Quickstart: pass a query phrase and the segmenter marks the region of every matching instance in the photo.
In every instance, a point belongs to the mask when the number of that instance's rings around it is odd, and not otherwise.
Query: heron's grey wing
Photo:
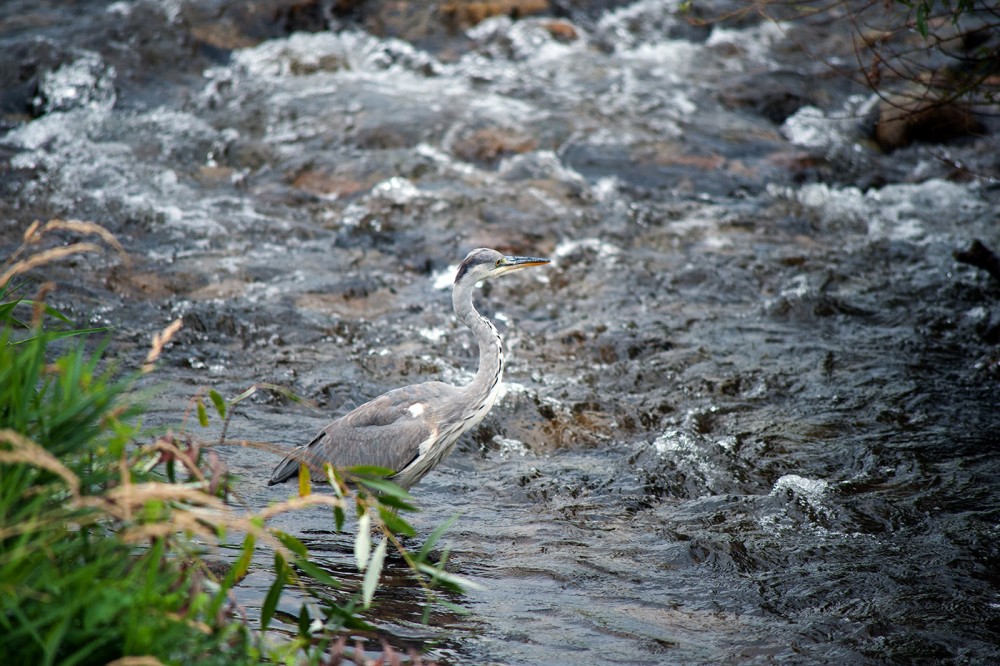
[[[424,384],[394,390],[360,406],[327,426],[306,446],[296,448],[274,470],[268,485],[284,482],[297,475],[300,462],[305,464],[321,479],[323,464],[328,462],[336,467],[376,466],[399,471],[418,455],[422,443],[426,442],[436,434],[433,418],[432,398],[441,393],[437,387]]]

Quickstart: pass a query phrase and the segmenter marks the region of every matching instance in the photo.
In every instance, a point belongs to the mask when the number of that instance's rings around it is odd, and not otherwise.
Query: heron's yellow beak
[[[547,259],[534,257],[504,256],[497,268],[498,274],[505,273],[529,267],[552,263]]]

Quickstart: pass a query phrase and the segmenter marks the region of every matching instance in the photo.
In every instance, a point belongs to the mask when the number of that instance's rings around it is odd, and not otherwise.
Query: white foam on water
[[[115,90],[115,68],[106,65],[98,54],[84,50],[79,58],[52,71],[43,74],[39,82],[39,94],[38,103],[45,113],[61,112],[79,108],[88,108],[92,110],[111,110],[117,101],[117,94]]]
[[[973,216],[985,213],[988,207],[968,185],[937,179],[933,179],[918,183],[895,184],[863,192],[857,187],[838,187],[820,183],[807,184],[798,189],[788,188],[769,188],[772,196],[792,199],[815,213],[823,225],[851,225],[867,230],[867,240],[890,240],[923,243],[949,241],[955,215]]]
[[[606,259],[614,257],[621,253],[621,249],[612,243],[596,238],[582,238],[584,239],[569,240],[563,241],[558,244],[553,252],[553,256],[558,259],[564,258],[573,254],[581,250],[586,250],[596,253],[599,258]]]
[[[594,34],[618,50],[628,50],[647,42],[655,43],[664,41],[672,28],[677,24],[677,12],[681,3],[677,0],[640,0],[603,15],[599,20]]]
[[[527,454],[528,450],[524,443],[520,440],[509,438],[505,438],[498,435],[493,437],[493,441],[499,448],[500,456],[504,458],[514,455],[523,457]]]
[[[814,502],[819,502],[829,490],[829,483],[821,479],[811,479],[795,474],[787,474],[780,477],[774,484],[771,493],[772,496],[781,494],[786,492],[790,492]]]
[[[711,48],[720,46],[735,47],[740,52],[740,57],[726,61],[730,67],[744,69],[749,64],[761,65],[770,63],[771,59],[769,55],[775,43],[785,38],[786,25],[777,21],[765,20],[747,28],[733,28],[715,27],[706,42],[706,46]]]

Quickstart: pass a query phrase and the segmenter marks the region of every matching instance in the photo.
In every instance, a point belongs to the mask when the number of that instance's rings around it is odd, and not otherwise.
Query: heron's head
[[[532,257],[508,256],[494,250],[485,248],[479,248],[470,252],[460,265],[456,274],[455,283],[466,282],[470,281],[474,283],[528,267],[551,263],[548,259]]]

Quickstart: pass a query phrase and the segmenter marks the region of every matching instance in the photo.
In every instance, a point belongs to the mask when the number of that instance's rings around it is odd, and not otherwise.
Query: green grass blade
[[[394,475],[395,471],[391,469],[372,465],[359,465],[350,467],[345,470],[352,476],[365,477],[388,477]]]
[[[364,571],[368,561],[371,550],[371,518],[370,514],[366,512],[359,517],[354,546],[354,552],[357,566],[359,571]]]
[[[295,565],[304,572],[312,579],[324,585],[337,589],[341,588],[341,583],[318,565],[306,559],[303,558],[296,560]]]
[[[408,522],[401,518],[394,512],[385,508],[380,506],[378,509],[380,517],[387,528],[394,534],[403,534],[410,537],[416,536],[416,531]]]
[[[434,547],[446,531],[458,520],[459,514],[454,514],[437,527],[431,534],[424,543],[417,557],[418,561],[425,561],[430,552]]]
[[[275,555],[275,570],[276,576],[274,581],[269,589],[264,601],[261,612],[261,630],[266,631],[274,615],[284,587],[287,581],[288,571],[288,566],[281,554],[276,552]]]
[[[209,396],[216,409],[217,412],[222,419],[226,419],[226,403],[220,392],[213,390],[209,390]]]
[[[393,482],[382,479],[378,479],[359,477],[357,482],[383,495],[388,496],[395,497],[405,501],[412,500],[412,496],[405,490]]]
[[[371,605],[376,588],[382,571],[388,543],[388,539],[383,538],[381,542],[376,548],[369,563],[364,577],[362,589],[362,600],[363,608],[368,609]]]

